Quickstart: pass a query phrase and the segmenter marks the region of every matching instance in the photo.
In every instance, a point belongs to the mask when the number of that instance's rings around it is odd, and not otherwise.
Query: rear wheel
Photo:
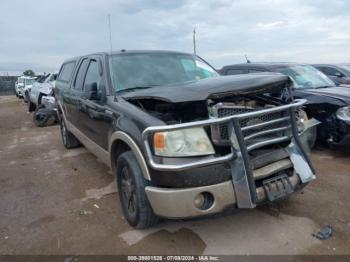
[[[158,223],[159,219],[154,213],[147,198],[145,191],[145,187],[150,183],[144,179],[142,172],[132,151],[126,151],[120,155],[117,161],[117,180],[119,196],[123,212],[126,219],[130,225],[136,228],[142,229],[150,227]]]
[[[78,147],[81,145],[78,139],[67,129],[66,124],[63,118],[61,116],[60,121],[60,127],[62,139],[63,145],[68,149],[70,149]]]

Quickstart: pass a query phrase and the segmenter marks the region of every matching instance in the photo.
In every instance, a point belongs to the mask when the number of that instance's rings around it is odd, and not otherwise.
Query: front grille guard
[[[249,157],[249,151],[256,148],[293,139],[293,141],[298,148],[303,158],[314,173],[314,171],[309,159],[300,142],[297,124],[295,116],[295,109],[307,103],[305,99],[296,99],[290,104],[280,106],[262,110],[250,112],[219,118],[214,118],[206,120],[180,124],[160,126],[147,127],[142,134],[143,141],[145,146],[148,164],[155,170],[166,171],[178,171],[226,162],[230,161],[232,168],[232,177],[235,188],[238,206],[242,208],[252,208],[258,202],[255,183]],[[220,156],[200,157],[201,159],[188,162],[185,157],[183,163],[169,164],[159,163],[155,161],[150,145],[151,140],[150,136],[157,132],[171,131],[188,128],[218,125],[219,124],[228,123],[230,128],[231,138],[231,150],[229,154]],[[290,130],[289,135],[285,135],[280,137],[270,139],[254,144],[247,146],[246,141],[252,137],[244,137],[243,130],[258,128],[269,124],[270,121],[241,127],[239,122],[241,119],[255,117],[261,115],[285,110],[286,114],[283,118],[271,120],[272,122],[277,121],[288,121],[288,126],[281,131]],[[274,132],[277,130],[267,130],[254,133],[253,136],[256,136],[266,132]]]

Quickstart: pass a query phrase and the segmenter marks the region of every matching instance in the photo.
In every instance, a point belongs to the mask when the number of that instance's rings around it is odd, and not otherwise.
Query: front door
[[[111,127],[112,118],[105,106],[106,91],[106,87],[105,74],[101,68],[101,63],[99,63],[99,56],[89,58],[89,62],[84,80],[83,89],[83,95],[80,101],[81,105],[80,110],[80,124],[79,128],[88,138],[107,151],[108,149],[108,133]],[[89,97],[90,94],[87,89],[93,85],[97,87],[96,93],[93,97]]]

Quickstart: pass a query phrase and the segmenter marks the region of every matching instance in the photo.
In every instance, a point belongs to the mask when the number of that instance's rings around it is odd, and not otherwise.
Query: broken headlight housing
[[[208,136],[204,129],[201,127],[193,127],[195,128],[190,128],[171,131],[162,132],[158,132],[154,134],[153,141],[155,154],[159,156],[174,157],[199,156],[211,155],[215,153],[214,149]]]
[[[297,112],[297,123],[298,129],[299,131],[303,131],[305,128],[305,123],[309,120],[307,114],[304,110],[300,109]]]
[[[341,120],[346,121],[350,121],[350,106],[346,106],[348,107],[343,107],[339,108],[336,112],[336,117]]]

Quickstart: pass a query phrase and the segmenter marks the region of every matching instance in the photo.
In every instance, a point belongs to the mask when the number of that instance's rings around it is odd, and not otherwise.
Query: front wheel
[[[23,97],[25,103],[28,103],[29,101],[29,93],[26,89],[24,96]]]
[[[35,110],[33,114],[33,121],[36,126],[40,127],[49,126],[54,124],[56,120],[56,116],[53,114],[52,114],[45,112],[46,107],[42,104],[41,103]]]
[[[117,180],[119,196],[124,215],[129,224],[134,227],[140,229],[151,227],[159,222],[159,218],[154,213],[147,198],[145,191],[145,187],[149,184],[144,178],[142,172],[132,151],[127,151],[121,154],[117,160]]]

